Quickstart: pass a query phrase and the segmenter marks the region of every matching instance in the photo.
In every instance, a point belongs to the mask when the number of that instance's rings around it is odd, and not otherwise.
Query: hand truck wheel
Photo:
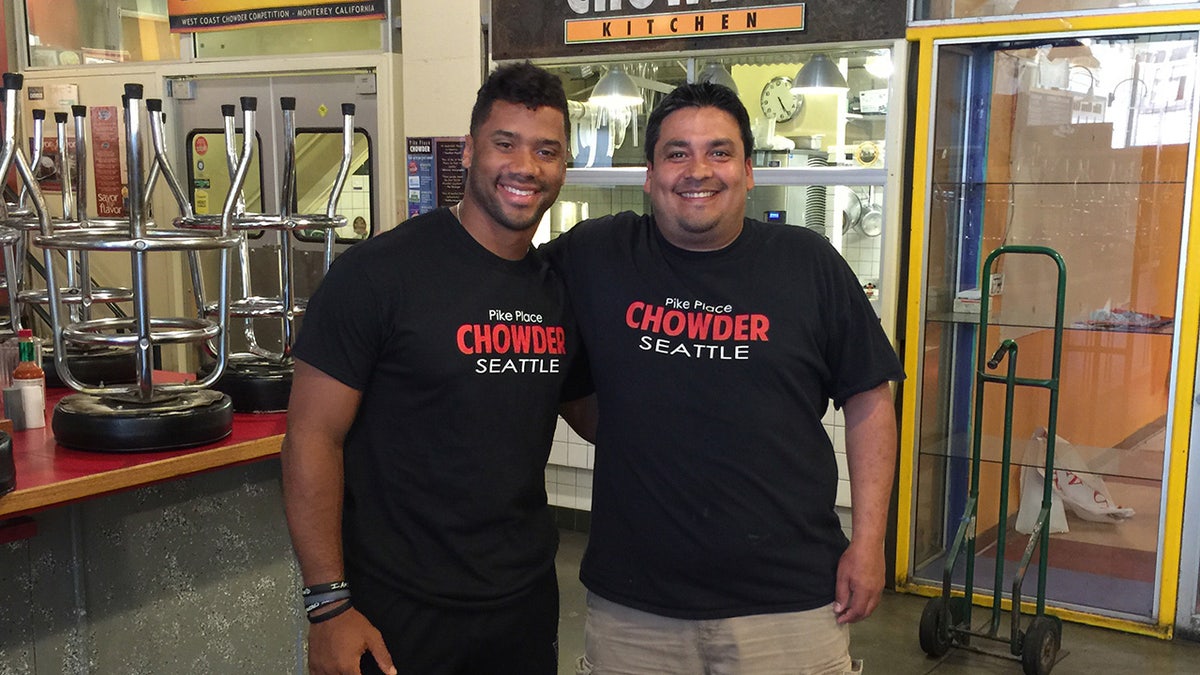
[[[1028,675],[1048,675],[1053,667],[1056,661],[1061,642],[1061,632],[1060,623],[1047,616],[1041,615],[1034,618],[1024,636],[1024,640],[1022,644],[1022,662],[1024,673]]]
[[[952,644],[950,629],[950,611],[943,597],[939,596],[929,599],[922,613],[919,626],[919,639],[921,648],[931,657],[940,658],[948,652]]]

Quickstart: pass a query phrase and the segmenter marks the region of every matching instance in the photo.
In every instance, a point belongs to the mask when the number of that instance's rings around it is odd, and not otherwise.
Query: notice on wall
[[[408,218],[433,210],[435,205],[432,138],[420,138],[408,137],[407,142],[407,186]]]
[[[61,159],[57,136],[45,136],[41,139],[42,143],[41,152],[37,164],[31,167],[36,181],[43,192],[62,192]],[[66,159],[69,164],[72,191],[78,191],[78,172],[75,163],[75,151],[76,147],[75,138],[67,138],[67,154]],[[36,140],[31,137],[29,143],[31,154],[35,151]]]
[[[462,200],[464,192],[466,171],[463,167],[462,162],[465,143],[461,138],[444,138],[435,140],[434,148],[437,172],[437,203],[439,207],[450,207]]]
[[[120,159],[121,149],[117,109],[115,106],[93,106],[90,111],[92,170],[95,184],[97,216],[103,218],[127,218],[125,199],[127,192],[123,178]]]
[[[169,27],[171,32],[197,32],[232,29],[265,24],[374,19],[383,19],[386,14],[383,0],[330,1],[326,0],[207,0],[203,3],[186,0],[168,0]]]
[[[65,110],[79,103],[78,85],[73,83],[60,83],[38,86],[31,85],[26,89],[27,100],[39,102],[38,107],[54,110]]]
[[[412,217],[439,207],[449,207],[461,200],[464,190],[466,172],[462,165],[463,150],[465,143],[461,137],[409,137],[407,141],[407,166],[408,216]]]

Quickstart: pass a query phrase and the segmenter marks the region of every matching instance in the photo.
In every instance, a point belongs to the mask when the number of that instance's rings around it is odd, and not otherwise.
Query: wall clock
[[[763,88],[760,98],[760,104],[763,114],[769,119],[773,119],[778,122],[786,122],[795,118],[803,106],[803,97],[791,93],[792,80],[785,76],[778,76],[771,79]]]

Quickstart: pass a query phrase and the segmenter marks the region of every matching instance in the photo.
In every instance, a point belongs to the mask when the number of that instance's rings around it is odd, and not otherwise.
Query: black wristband
[[[313,594],[323,593],[345,589],[349,588],[348,582],[342,580],[310,586],[302,588],[302,596],[306,597]]]
[[[346,612],[352,608],[352,602],[347,598],[343,604],[329,611],[316,616],[308,615],[308,620],[310,624],[318,624],[332,619]]]
[[[351,595],[348,588],[340,591],[311,595],[306,598],[304,606],[306,613],[310,613],[320,607],[328,605],[341,600],[349,599]]]

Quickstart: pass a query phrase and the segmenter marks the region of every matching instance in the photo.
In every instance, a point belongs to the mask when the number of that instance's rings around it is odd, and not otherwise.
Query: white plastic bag
[[[1051,509],[1049,526],[1051,533],[1069,532],[1064,509],[1068,509],[1076,516],[1092,522],[1117,523],[1135,516],[1134,509],[1117,505],[1101,476],[1090,472],[1086,463],[1067,441],[1060,436],[1056,436]],[[1040,427],[1028,442],[1022,459],[1020,504],[1015,529],[1024,534],[1031,533],[1040,510],[1042,497],[1047,431]]]

